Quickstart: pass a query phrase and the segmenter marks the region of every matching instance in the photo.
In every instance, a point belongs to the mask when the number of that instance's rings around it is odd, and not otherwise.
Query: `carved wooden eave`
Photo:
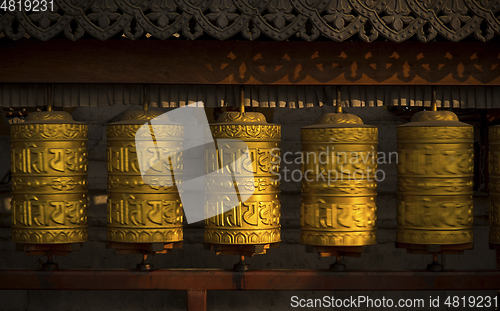
[[[420,42],[427,42],[439,37],[455,42],[471,37],[481,41],[489,41],[500,34],[500,0],[311,0],[54,0],[54,12],[10,12],[0,11],[0,34],[15,41],[27,36],[45,41],[62,34],[73,41],[88,35],[103,40],[123,36],[133,40],[141,38],[174,39],[181,37],[193,40],[205,34],[221,41],[236,36],[251,40],[266,37],[279,41],[297,37],[307,41],[323,38],[340,41],[356,38],[369,42],[383,38],[397,43],[416,37]]]

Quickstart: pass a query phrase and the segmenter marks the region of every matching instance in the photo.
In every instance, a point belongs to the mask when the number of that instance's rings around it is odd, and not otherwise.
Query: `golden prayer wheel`
[[[88,129],[86,124],[74,121],[69,113],[61,111],[44,111],[30,113],[25,122],[11,125],[12,220],[12,238],[13,242],[25,244],[64,244],[85,242],[88,238],[87,217],[87,162],[87,145]]]
[[[472,247],[473,237],[472,227],[473,223],[473,126],[460,122],[456,114],[450,111],[437,111],[433,103],[433,111],[425,111],[415,114],[409,123],[397,127],[398,161],[397,167],[398,175],[397,236],[396,241],[399,247],[416,250],[427,250],[432,253],[436,253],[448,250],[464,250]]]
[[[494,126],[489,128],[489,178],[490,200],[489,210],[490,214],[490,224],[489,243],[496,246],[497,249],[500,244],[500,126]]]
[[[279,194],[279,166],[281,129],[279,125],[267,123],[264,115],[257,112],[225,112],[219,118],[217,123],[209,125],[214,139],[220,142],[217,150],[206,149],[206,173],[225,167],[221,171],[221,176],[210,176],[206,182],[206,193],[205,215],[216,215],[205,219],[205,231],[204,238],[205,246],[210,249],[215,249],[217,254],[237,254],[249,256],[266,253],[267,249],[271,247],[277,247],[281,239],[280,213],[281,208]],[[253,192],[247,200],[242,201],[230,210],[224,209],[224,205],[227,199],[227,193],[235,190],[240,195],[246,189],[252,188]],[[247,144],[248,152],[246,157],[238,153],[242,151],[237,148],[226,152],[222,150],[222,143],[223,139],[237,139]],[[240,183],[229,181],[222,175],[226,173],[231,174],[235,172],[225,171],[232,163],[242,161],[248,165],[238,172]]]
[[[323,256],[340,255],[355,251],[353,247],[359,248],[368,245],[376,244],[376,230],[377,208],[376,204],[377,188],[376,174],[377,168],[377,156],[378,130],[375,126],[364,125],[362,120],[358,116],[341,112],[339,106],[336,113],[328,113],[319,118],[314,125],[308,126],[301,129],[302,159],[302,198],[300,214],[301,230],[301,243],[312,246]]]
[[[163,252],[172,247],[180,247],[183,239],[183,210],[176,184],[175,184],[171,165],[182,165],[180,159],[183,135],[183,126],[178,124],[149,125],[150,130],[144,131],[138,130],[149,121],[161,115],[161,111],[148,111],[128,111],[122,120],[108,125],[107,129],[108,199],[107,204],[108,208],[107,215],[108,222],[107,231],[107,240],[111,242],[111,248],[118,248],[122,253],[147,252]],[[141,167],[147,167],[152,165],[143,178]],[[160,245],[160,249],[151,249],[150,244]],[[171,154],[174,161],[166,161]],[[167,120],[164,114],[162,120]],[[141,147],[136,150],[136,144]]]

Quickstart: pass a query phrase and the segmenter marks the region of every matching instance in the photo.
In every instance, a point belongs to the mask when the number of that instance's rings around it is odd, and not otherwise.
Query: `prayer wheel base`
[[[320,246],[306,245],[306,252],[311,253],[318,253],[322,257],[342,256],[353,257],[361,257],[361,253],[365,253],[369,250],[367,246]]]
[[[128,243],[107,241],[106,244],[106,248],[116,249],[116,254],[165,254],[170,252],[174,249],[180,249],[183,245],[183,241],[168,243]]]
[[[266,254],[270,248],[279,248],[279,243],[260,244],[256,245],[252,245],[230,244],[232,245],[218,244],[204,243],[205,249],[210,250],[214,250],[217,255],[236,255],[250,257],[261,254]]]
[[[443,255],[454,254],[463,254],[463,250],[468,250],[473,248],[473,243],[456,244],[446,245],[419,244],[400,243],[396,242],[396,248],[402,248],[406,249],[407,253],[412,254],[439,254]]]
[[[434,261],[430,264],[428,264],[426,270],[432,272],[439,272],[444,270],[444,266],[438,262],[436,261]]]
[[[336,262],[334,264],[330,265],[330,270],[334,272],[343,272],[347,270],[347,266],[343,263],[342,263],[340,258],[338,258]]]
[[[250,265],[245,262],[245,256],[241,255],[240,257],[240,261],[236,264],[233,267],[233,271],[242,272],[249,271],[250,269]]]
[[[84,243],[77,243],[55,244],[22,244],[16,243],[16,249],[19,251],[24,251],[26,255],[31,256],[35,255],[40,256],[48,256],[50,255],[65,256],[74,251],[78,250]]]

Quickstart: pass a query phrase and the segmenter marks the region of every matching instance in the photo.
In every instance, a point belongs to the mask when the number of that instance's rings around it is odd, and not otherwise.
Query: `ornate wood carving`
[[[151,36],[160,39],[183,36],[192,40],[206,34],[224,41],[238,33],[251,41],[263,35],[278,41],[283,41],[295,36],[311,42],[321,36],[337,41],[343,41],[357,35],[362,41],[370,42],[382,37],[395,42],[401,42],[415,36],[423,43],[432,40],[439,35],[448,40],[456,42],[472,35],[480,41],[487,41],[500,34],[500,0],[494,0],[54,0],[54,11],[38,12],[0,12],[0,32],[10,39],[17,40],[27,35],[42,40],[48,40],[61,33],[71,40],[77,40],[86,33],[96,38],[104,40],[121,35],[133,40]]]

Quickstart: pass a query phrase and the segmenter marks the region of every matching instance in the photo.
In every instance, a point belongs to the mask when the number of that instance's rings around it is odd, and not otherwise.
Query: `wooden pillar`
[[[187,311],[206,311],[207,309],[207,291],[205,290],[187,290]]]

